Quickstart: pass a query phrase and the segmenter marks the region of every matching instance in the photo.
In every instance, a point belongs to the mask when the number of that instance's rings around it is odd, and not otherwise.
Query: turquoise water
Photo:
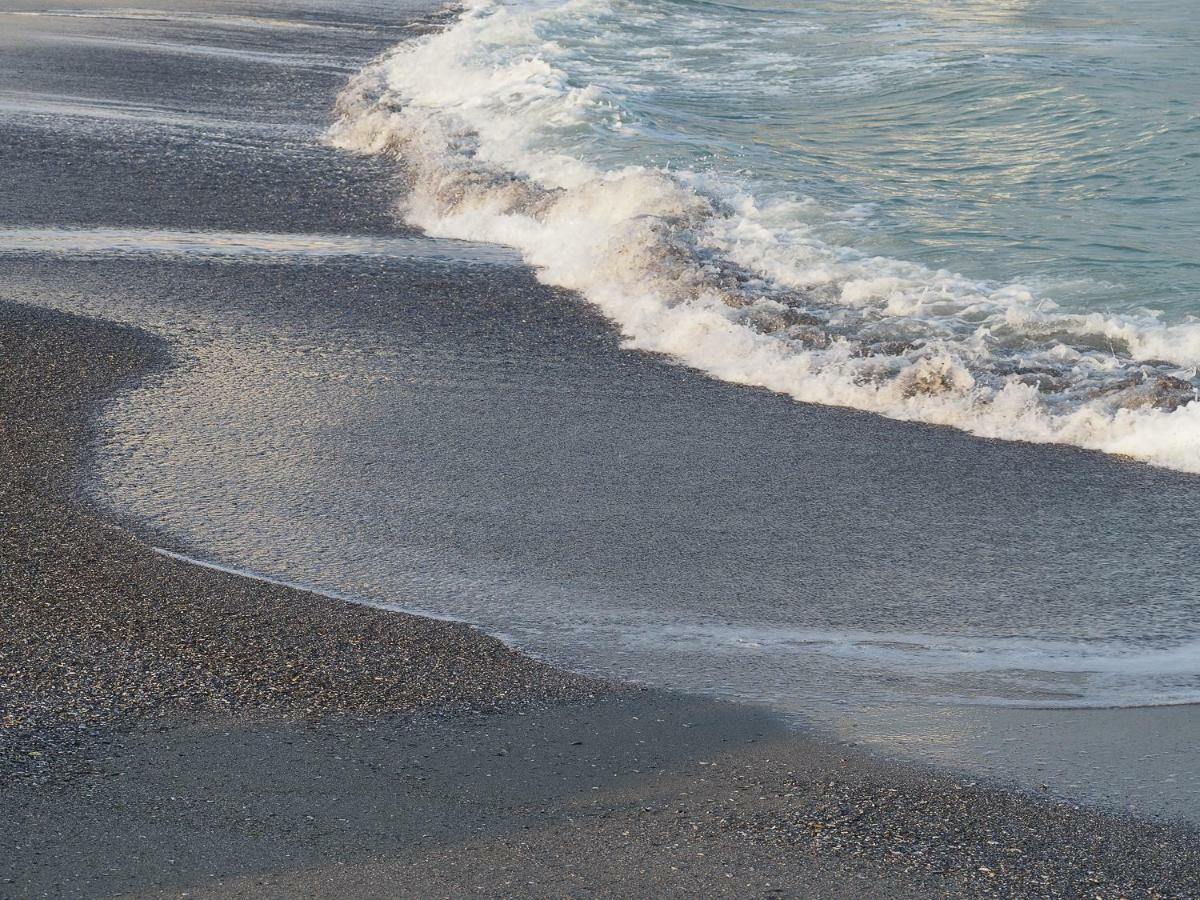
[[[861,217],[835,237],[865,252],[912,260],[977,278],[1034,285],[1040,294],[1082,309],[1158,308],[1175,319],[1200,312],[1200,24],[1193,5],[1175,0],[1115,3],[1095,0],[769,3],[658,2],[616,4],[590,21],[562,18],[544,31],[570,61],[569,71],[619,97],[631,123],[629,141],[594,142],[587,153],[613,166],[635,157],[654,163],[742,173],[764,198],[799,193],[839,210],[857,207]]]
[[[544,281],[582,293],[621,327],[632,348],[662,353],[723,380],[765,387],[806,402],[847,406],[1003,439],[1068,444],[1200,473],[1200,228],[1200,27],[1180,2],[1114,3],[1050,0],[730,4],[676,0],[475,0],[443,32],[401,47],[357,76],[343,94],[332,140],[346,149],[399,156],[414,181],[404,206],[409,222],[440,236],[497,242],[517,248]]]

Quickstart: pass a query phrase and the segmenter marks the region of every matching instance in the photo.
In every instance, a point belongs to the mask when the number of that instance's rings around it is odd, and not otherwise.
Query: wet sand
[[[3,805],[9,826],[0,839],[0,896],[207,893],[214,896],[696,895],[881,896],[1188,896],[1200,893],[1196,835],[1190,828],[1124,818],[892,764],[792,732],[762,709],[601,684],[536,663],[470,628],[350,604],[186,565],[152,552],[153,523],[138,523],[138,535],[93,504],[88,491],[98,421],[113,399],[195,369],[195,353],[251,332],[254,316],[312,317],[335,330],[342,313],[321,273],[288,267],[185,266],[163,259],[69,259],[27,251],[0,261],[0,306],[0,515],[4,565],[0,573]],[[373,164],[341,157],[308,140],[285,145],[235,126],[217,140],[197,140],[193,130],[165,137],[160,122],[92,131],[47,112],[3,118],[1,224],[405,234],[390,218],[393,183]],[[5,90],[36,83],[42,94],[79,94],[101,74],[131,102],[201,106],[214,115],[260,121],[265,110],[231,104],[248,79],[262,85],[262,64],[233,60],[191,71],[170,52],[28,38],[5,19],[4,41],[26,48],[3,56]],[[408,279],[408,301],[436,310],[429,323],[467,321],[487,339],[489,324],[471,311],[516,290],[535,296],[532,278],[416,261],[388,277]],[[576,306],[552,313],[559,329],[516,337],[544,350],[566,337],[605,356],[616,339],[600,327],[584,335]],[[302,68],[284,84],[324,111],[341,75]],[[44,306],[143,322],[157,333],[47,312]],[[391,45],[404,22],[393,20],[360,45],[363,53]],[[632,358],[626,365],[636,381],[658,363]],[[307,356],[283,353],[279,364],[305,369]],[[197,317],[196,294],[218,302]],[[334,16],[317,8],[270,15]]]

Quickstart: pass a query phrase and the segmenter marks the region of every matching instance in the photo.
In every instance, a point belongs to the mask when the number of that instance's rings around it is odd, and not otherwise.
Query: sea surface
[[[1200,320],[1200,107],[1200,22],[1181,0],[1123,3],[1088,0],[965,0],[725,3],[691,0],[471,0],[455,25],[368,68],[344,94],[334,140],[342,147],[401,156],[413,174],[408,220],[438,235],[500,242],[518,248],[549,283],[580,290],[620,325],[631,346],[664,353],[723,380],[763,386],[805,401],[852,407],[1004,439],[1072,444],[1200,473]]]

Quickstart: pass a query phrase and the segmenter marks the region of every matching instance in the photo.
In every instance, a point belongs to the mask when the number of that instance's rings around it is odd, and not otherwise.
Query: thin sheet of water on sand
[[[46,254],[92,258],[149,255],[202,258],[282,261],[286,260],[318,262],[333,257],[349,256],[361,259],[421,259],[504,265],[515,265],[519,260],[515,253],[504,248],[450,240],[415,236],[397,237],[387,236],[244,232],[123,228],[21,228],[0,230],[0,254]]]

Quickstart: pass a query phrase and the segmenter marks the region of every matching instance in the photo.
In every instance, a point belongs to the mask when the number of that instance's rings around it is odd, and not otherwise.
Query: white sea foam
[[[806,402],[853,407],[898,419],[950,426],[984,437],[1067,444],[1200,474],[1200,403],[1196,370],[1200,363],[1200,322],[1164,323],[1153,314],[1069,313],[1021,286],[983,283],[901,260],[867,256],[822,239],[812,217],[835,215],[802,198],[759,201],[748,184],[731,176],[612,162],[623,135],[637,131],[639,120],[620,94],[578,77],[556,42],[541,36],[546,23],[611,14],[610,0],[474,0],[448,30],[398,48],[357,75],[343,92],[331,140],[343,148],[402,159],[413,185],[404,207],[408,221],[436,235],[504,244],[518,249],[545,282],[578,291],[619,324],[631,347],[665,354],[726,381],[762,386]],[[589,154],[580,149],[602,144],[606,152]]]

